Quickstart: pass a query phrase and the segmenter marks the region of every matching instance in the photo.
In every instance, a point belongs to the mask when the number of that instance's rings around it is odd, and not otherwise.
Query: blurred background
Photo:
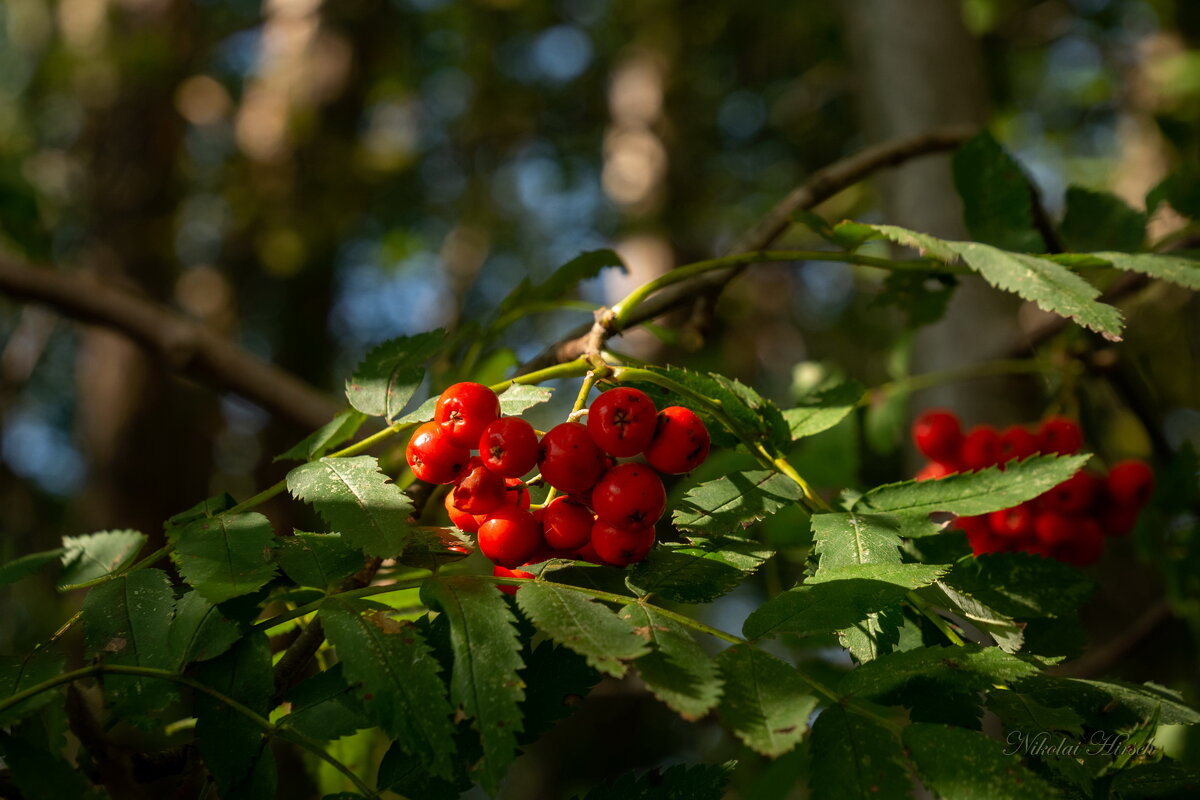
[[[1033,179],[1052,218],[1071,184],[1112,191],[1137,209],[1162,178],[1200,162],[1200,4],[1183,0],[869,0],[682,3],[670,0],[6,0],[0,7],[0,249],[44,268],[100,276],[188,315],[334,396],[364,350],[389,337],[443,327],[452,332],[486,317],[522,278],[539,279],[582,251],[614,247],[633,275],[605,275],[581,287],[580,299],[596,305],[673,266],[718,254],[810,173],[871,143],[950,123],[987,124]],[[914,336],[878,272],[816,261],[757,267],[732,284],[715,308],[673,320],[674,337],[627,336],[617,350],[734,375],[784,404],[834,375],[873,385],[1036,351],[1041,365],[1032,378],[940,381],[918,393],[893,392],[796,454],[809,477],[825,489],[868,486],[913,474],[905,436],[910,415],[934,403],[960,409],[968,424],[1032,422],[1053,411],[1080,417],[1099,458],[1147,457],[1160,469],[1160,509],[1092,569],[1101,588],[1087,611],[1089,653],[1102,647],[1104,673],[1179,687],[1196,703],[1199,563],[1192,446],[1200,441],[1200,313],[1190,292],[1154,284],[1124,298],[1128,341],[1112,349],[1074,330],[1037,339],[1038,315],[985,288],[964,284],[944,320]],[[123,336],[0,296],[0,558],[56,547],[62,535],[129,527],[160,536],[163,519],[221,490],[243,499],[284,473],[271,459],[311,430],[216,386],[174,376]],[[747,787],[761,768],[708,724],[686,725],[632,687],[607,684],[565,737],[519,762],[509,797],[551,797],[618,769],[742,756]],[[891,222],[946,236],[965,236],[947,157],[928,157],[841,193],[817,209],[825,218]],[[0,650],[17,649],[45,636],[70,610],[49,584],[0,590]],[[732,629],[770,586],[790,585],[800,572],[808,540],[803,518],[781,513],[762,532],[791,555],[716,611]],[[569,306],[520,319],[495,343],[486,366],[496,374],[534,355],[589,315]],[[1165,206],[1150,219],[1150,241],[1189,233]],[[1173,732],[1175,751],[1197,760],[1200,741]],[[589,732],[622,739],[603,761]],[[815,235],[792,231],[789,246],[821,247]],[[291,512],[282,504],[272,510],[282,530]]]

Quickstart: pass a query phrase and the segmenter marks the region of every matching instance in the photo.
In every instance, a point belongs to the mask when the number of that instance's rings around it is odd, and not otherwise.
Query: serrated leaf
[[[369,455],[350,458],[325,458],[299,466],[287,474],[288,489],[296,498],[313,505],[320,516],[350,544],[373,556],[394,557],[402,553],[410,535],[409,517],[414,509],[411,500],[379,470],[377,460]]]
[[[627,585],[636,592],[655,594],[676,602],[689,603],[704,603],[715,599],[732,590],[775,552],[755,541],[733,537],[722,537],[711,539],[696,537],[689,543],[662,543],[651,550],[647,557],[636,565],[626,578]]]
[[[431,774],[426,763],[421,759],[405,752],[396,742],[392,744],[382,758],[378,767],[377,786],[379,790],[390,790],[408,798],[423,800],[460,800],[461,795],[472,788],[473,781],[467,776],[466,765],[460,761],[478,758],[478,753],[468,754],[463,751],[473,744],[478,751],[478,741],[468,741],[460,732],[458,744],[460,756],[457,763],[458,772],[453,780],[438,777]]]
[[[271,558],[271,547],[274,541],[274,533],[266,517],[256,512],[231,515],[227,514],[196,521],[182,528],[169,530],[168,539],[174,546],[171,556],[185,581],[212,603],[218,603],[253,592],[265,585],[276,574],[276,566]]]
[[[261,728],[222,701],[202,692],[195,692],[193,696],[197,741],[206,766],[220,788],[222,798],[230,800],[254,800],[275,795],[276,771],[274,756]],[[197,679],[226,697],[239,703],[264,718],[268,717],[274,686],[270,645],[264,632],[258,631],[248,635],[220,657],[200,663],[197,669]]]
[[[917,677],[945,682],[956,687],[972,689],[983,689],[998,683],[1007,683],[1038,674],[1038,669],[1029,663],[998,648],[968,644],[963,646],[929,647],[892,653],[860,666],[845,674],[838,688],[846,694],[869,698],[883,697]]]
[[[782,411],[783,418],[788,425],[791,439],[796,440],[817,434],[835,426],[855,409],[864,392],[862,385],[855,381],[846,381],[800,399],[797,406]]]
[[[1033,735],[1045,731],[1060,731],[1078,736],[1083,736],[1083,719],[1075,711],[1068,707],[1052,707],[1044,705],[1032,696],[1011,690],[994,689],[988,693],[987,702],[988,708],[1004,722],[1006,730],[1019,731]]]
[[[718,406],[736,428],[732,433],[747,442],[757,440],[768,441],[782,446],[790,442],[790,431],[779,410],[741,384],[718,375],[695,372],[679,368],[650,366],[643,368],[669,379]],[[709,422],[713,419],[706,408],[692,400],[673,400],[693,409]],[[654,398],[656,390],[647,390]],[[655,401],[659,408],[663,407],[662,403]],[[715,433],[710,425],[710,433]]]
[[[1016,622],[1012,617],[999,613],[968,593],[959,590],[942,581],[938,581],[921,590],[920,594],[939,606],[957,614],[983,632],[991,636],[999,647],[1009,653],[1015,653],[1021,650],[1024,641],[1024,623]]]
[[[174,596],[166,574],[160,570],[147,568],[131,572],[92,588],[83,600],[82,617],[87,654],[109,664],[130,665],[171,670],[176,666],[177,657],[169,645],[169,632]],[[171,697],[170,684],[162,680],[121,675],[105,676],[105,688],[111,698],[115,698],[128,713],[150,712],[163,707]]]
[[[625,606],[619,614],[635,626],[635,630],[653,645],[653,651],[640,658],[634,663],[639,675],[655,697],[689,721],[698,720],[714,708],[721,697],[723,682],[716,664],[699,645],[686,628],[650,607],[636,603]]]
[[[732,533],[787,506],[801,501],[803,494],[799,486],[787,476],[771,470],[758,470],[733,473],[695,486],[688,491],[672,514],[672,522],[677,528],[711,535]]]
[[[547,402],[552,398],[553,388],[535,385],[513,384],[499,395],[501,414],[508,416],[518,416],[533,406]]]
[[[903,752],[895,734],[877,722],[838,704],[833,704],[822,711],[814,723],[811,736],[812,761],[809,787],[812,800],[864,800],[878,798],[906,798],[912,796],[912,785],[906,768]]]
[[[451,701],[461,707],[473,720],[483,745],[483,757],[473,770],[489,793],[495,794],[500,781],[516,752],[516,736],[522,729],[520,705],[524,695],[524,684],[518,673],[522,666],[515,620],[503,595],[493,584],[467,576],[428,579],[422,587],[422,598],[447,615],[454,661],[451,683]]]
[[[595,277],[605,268],[615,267],[627,273],[628,271],[619,255],[611,249],[601,249],[582,253],[556,269],[545,281],[535,284],[527,279],[522,281],[499,305],[498,315],[505,316],[515,309],[534,303],[559,299],[579,282]]]
[[[955,727],[916,722],[905,729],[903,738],[924,784],[941,797],[959,800],[1038,800],[1062,797],[1058,789],[1024,766],[1016,755],[1006,754],[1004,745],[979,733]]]
[[[1004,470],[994,467],[976,472],[955,474],[936,481],[908,481],[876,487],[865,494],[855,506],[855,510],[865,512],[887,512],[912,515],[941,511],[966,516],[974,516],[1008,508],[1038,496],[1072,476],[1086,463],[1090,454],[1064,457],[1045,455],[1008,463]]]
[[[854,659],[860,663],[872,660],[893,651],[900,642],[900,632],[905,620],[902,609],[898,605],[876,612],[871,612],[864,620],[846,628],[837,631],[838,640],[851,654]]]
[[[396,419],[393,424],[400,425],[407,425],[427,422],[433,420],[436,411],[436,407],[439,397],[433,396],[421,403],[418,407],[406,414]]]
[[[634,632],[633,626],[621,619],[611,611],[583,594],[548,583],[535,582],[521,587],[516,596],[517,604],[525,615],[544,633],[558,643],[584,656],[590,666],[613,677],[623,677],[626,671],[624,662],[645,655],[648,651],[645,641]]]
[[[808,726],[808,717],[817,705],[817,699],[795,669],[784,662],[748,644],[739,644],[721,652],[716,660],[725,682],[718,712],[725,726],[750,748],[763,755],[776,757],[791,750],[800,740]]]
[[[1139,273],[1161,280],[1195,290],[1200,290],[1200,261],[1169,254],[1136,254],[1116,252],[1098,252],[1091,255],[1109,263],[1117,269]]]
[[[1200,712],[1185,704],[1179,694],[1167,688],[1150,683],[1140,685],[1116,681],[1105,681],[1054,677],[1046,675],[1037,675],[1022,683],[1017,689],[1048,705],[1069,705],[1073,711],[1083,714],[1104,715],[1121,708],[1133,713],[1140,720],[1147,719],[1159,712],[1161,724],[1200,725]]]
[[[817,575],[823,571],[853,564],[890,563],[898,564],[901,560],[899,549],[902,523],[894,517],[886,515],[850,513],[828,513],[813,515],[811,519],[814,541],[814,549],[819,557]]]
[[[380,416],[390,420],[401,413],[423,380],[425,364],[445,343],[445,332],[439,329],[413,336],[401,336],[378,345],[365,356],[346,383],[346,395],[353,408],[369,416]]]
[[[1095,584],[1078,570],[1060,562],[1025,553],[1012,552],[985,555],[975,558],[965,558],[956,563],[946,580],[949,585],[972,596],[1002,614],[1015,618],[1062,617],[1074,615],[1095,588]]]
[[[229,493],[225,492],[206,499],[187,509],[172,516],[166,521],[164,528],[168,529],[182,527],[201,518],[214,517],[236,506],[236,501]]]
[[[6,699],[29,688],[54,677],[62,671],[66,657],[52,650],[40,649],[21,656],[0,656],[0,699]],[[0,714],[0,728],[7,727],[59,698],[56,692],[45,691],[29,698]]]
[[[526,697],[522,705],[524,719],[522,743],[535,741],[552,728],[556,722],[570,715],[602,677],[600,673],[589,666],[584,658],[573,651],[544,639],[529,653],[522,675],[526,685]]]
[[[365,616],[339,600],[332,598],[322,603],[319,616],[343,666],[347,679],[362,686],[359,696],[364,702],[363,707],[380,726],[408,752],[421,757],[430,765],[432,773],[448,778],[452,776],[453,728],[451,721],[452,710],[446,698],[446,689],[429,647],[415,626],[394,621],[380,612]]]
[[[772,402],[763,397],[755,390],[737,380],[718,373],[708,373],[708,377],[715,381],[743,403],[757,415],[759,422],[771,442],[781,445],[787,444],[791,440],[790,427],[779,408]]]
[[[1108,192],[1096,191],[1072,185],[1066,192],[1066,212],[1059,231],[1068,250],[1079,252],[1102,250],[1134,251],[1140,248],[1144,242],[1147,221],[1146,214],[1135,210],[1118,197]]]
[[[639,777],[628,773],[611,782],[594,788],[587,793],[582,800],[721,800],[725,795],[725,789],[736,763],[730,762],[723,765],[690,765],[676,764],[661,772],[655,771]]]
[[[1032,188],[1028,179],[1015,161],[989,132],[984,131],[958,148],[951,159],[956,190],[962,200],[964,222],[972,237],[978,241],[1015,251],[1038,252],[1045,250],[1045,243],[1034,225]]]
[[[170,651],[178,657],[174,669],[181,670],[192,661],[202,661],[216,657],[228,650],[241,636],[242,632],[239,626],[227,617],[198,591],[192,591],[183,595],[175,604],[175,615],[171,622],[168,638]]]
[[[1200,771],[1193,767],[1164,759],[1163,761],[1138,765],[1131,768],[1122,770],[1113,777],[1111,788],[1114,795],[1126,800],[1139,800],[1143,798],[1185,798],[1193,796],[1200,785]]]
[[[144,534],[133,530],[111,530],[76,537],[64,536],[62,542],[65,552],[61,555],[64,567],[58,578],[58,587],[62,590],[103,577],[119,569],[132,561],[145,543],[147,538]]]
[[[299,586],[309,586],[324,589],[337,583],[358,571],[363,565],[362,553],[345,542],[339,533],[312,533],[296,531],[294,536],[280,538],[276,544],[276,558],[282,571]]]
[[[301,682],[288,693],[286,699],[292,710],[278,722],[311,738],[330,740],[348,736],[372,724],[365,714],[354,694],[355,690],[347,681],[343,673],[343,664],[339,663]]]
[[[19,581],[38,571],[46,565],[59,560],[66,552],[65,548],[56,548],[58,549],[27,554],[12,560],[0,566],[0,586],[8,585]]]
[[[303,439],[287,451],[275,457],[272,461],[294,460],[305,461],[324,456],[328,451],[353,437],[369,416],[355,409],[349,409],[336,415],[331,421]]]
[[[949,565],[935,565],[916,563],[849,563],[822,570],[808,578],[805,585],[814,586],[848,580],[865,580],[889,583],[908,590],[916,589],[932,583],[948,571]]]

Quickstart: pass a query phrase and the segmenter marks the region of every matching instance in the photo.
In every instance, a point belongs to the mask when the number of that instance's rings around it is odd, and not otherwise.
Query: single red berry
[[[453,500],[453,491],[446,495],[444,503],[447,512],[452,525],[467,533],[476,533],[483,518],[477,518],[477,515],[465,512],[455,506]]]
[[[556,497],[542,510],[541,519],[543,530],[543,539],[548,546],[557,551],[574,551],[586,545],[590,540],[594,517],[588,508],[568,497]]]
[[[472,382],[461,382],[448,387],[440,396],[436,405],[434,421],[438,423],[454,443],[465,448],[476,448],[484,428],[499,416],[500,410],[499,399],[491,389],[481,384]]]
[[[614,525],[636,528],[655,525],[665,511],[666,495],[662,480],[655,471],[646,465],[635,463],[617,465],[602,476],[592,491],[592,506],[598,518]]]
[[[505,504],[506,496],[505,478],[487,469],[479,458],[475,457],[470,460],[467,473],[460,479],[452,493],[454,505],[462,511],[472,514],[487,514]]]
[[[958,417],[951,412],[944,410],[929,410],[917,417],[913,425],[912,433],[914,443],[919,451],[929,459],[936,462],[950,463],[958,461],[963,440],[963,434]]]
[[[601,450],[616,457],[631,457],[643,452],[654,436],[657,424],[657,410],[652,399],[642,391],[629,387],[617,387],[604,392],[591,404],[587,417],[587,429],[592,439]]]
[[[538,455],[538,439],[533,427],[525,420],[515,417],[502,417],[491,422],[484,428],[478,442],[478,446],[483,464],[489,469],[505,478],[520,478],[536,466]]]
[[[1026,536],[1033,532],[1034,519],[1033,512],[1027,504],[1022,504],[1006,509],[995,511],[988,515],[988,522],[991,529],[997,535],[1019,538]]]
[[[534,575],[526,571],[510,569],[498,565],[494,565],[492,573],[493,577],[524,579],[534,579]],[[510,595],[515,595],[521,586],[514,585],[498,584],[497,587],[500,591]]]
[[[974,426],[967,434],[962,444],[962,461],[966,470],[978,470],[997,465],[1000,461],[1001,454],[1000,447],[1000,436],[996,429],[989,425]]]
[[[1039,497],[1037,501],[1040,509],[1068,514],[1081,514],[1086,512],[1098,498],[1102,483],[1097,477],[1086,471],[1081,470],[1070,478],[1052,488]]]
[[[1034,524],[1034,530],[1038,541],[1047,547],[1054,548],[1072,539],[1083,520],[1071,518],[1056,512],[1047,511],[1036,514]]]
[[[702,420],[690,409],[679,406],[671,406],[659,411],[653,439],[644,452],[648,464],[660,472],[668,474],[683,474],[699,466],[707,457],[711,442],[709,434]]]
[[[524,510],[529,510],[531,503],[530,493],[526,484],[518,478],[506,478],[504,481],[505,487],[503,501],[503,505],[515,507]]]
[[[603,454],[590,437],[585,426],[575,422],[567,422],[555,426],[543,436],[540,445],[538,465],[543,479],[551,486],[568,495],[588,491],[600,477],[604,469]]]
[[[1049,418],[1042,422],[1037,435],[1039,452],[1050,454],[1070,455],[1076,453],[1081,449],[1083,442],[1082,432],[1078,424],[1071,420],[1060,416]]]
[[[1054,548],[1053,553],[1058,560],[1081,567],[1091,565],[1098,560],[1103,550],[1104,542],[1103,535],[1098,525],[1092,520],[1084,519],[1077,522],[1073,537]]]
[[[1140,509],[1132,506],[1109,506],[1102,511],[1098,519],[1104,534],[1110,536],[1125,536],[1133,531],[1140,513]]]
[[[573,557],[577,560],[599,565],[604,563],[596,551],[591,541],[589,532],[589,541],[584,545],[576,550]]]
[[[479,529],[477,539],[480,552],[495,564],[512,569],[526,564],[541,544],[541,532],[539,523],[529,512],[508,506],[504,506],[490,513]]]
[[[1037,437],[1023,427],[1014,425],[1005,429],[1000,433],[999,442],[999,451],[1000,463],[1005,463],[1014,460],[1023,460],[1035,454],[1038,449]]]
[[[630,528],[613,525],[603,520],[598,520],[593,526],[591,534],[591,545],[602,563],[612,566],[623,567],[641,560],[648,554],[655,541],[655,531],[653,526]]]
[[[978,524],[971,522],[961,526],[962,520],[959,520],[960,525],[965,532],[969,543],[975,556],[1010,551],[1014,545],[1014,540],[996,535],[986,523],[982,517],[971,518],[977,520]]]
[[[915,481],[935,480],[943,478],[956,473],[956,470],[949,465],[935,461],[927,463],[914,477]]]
[[[1153,493],[1154,485],[1154,472],[1146,462],[1138,460],[1126,460],[1113,465],[1106,478],[1107,489],[1114,505],[1140,509],[1148,503]]]
[[[446,484],[454,482],[465,473],[470,456],[469,449],[453,444],[436,422],[429,422],[418,427],[409,441],[405,451],[408,465],[419,480],[437,484]]]

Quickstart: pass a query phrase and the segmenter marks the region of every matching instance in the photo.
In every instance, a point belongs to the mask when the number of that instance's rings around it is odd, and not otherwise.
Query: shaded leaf
[[[311,738],[329,740],[348,736],[372,724],[365,714],[355,696],[355,689],[347,681],[343,672],[343,665],[339,663],[301,682],[290,691],[285,699],[290,705],[291,711],[278,722]]]
[[[642,593],[654,593],[673,601],[687,603],[701,603],[713,600],[732,590],[775,552],[755,541],[733,537],[723,537],[712,539],[696,537],[689,543],[662,543],[651,550],[647,557],[636,565],[626,578],[626,583],[633,589]]]
[[[1200,220],[1200,176],[1195,167],[1187,167],[1174,171],[1161,181],[1146,197],[1147,213],[1153,213],[1161,202],[1167,202],[1178,213],[1193,220]]]
[[[897,605],[867,615],[865,619],[848,627],[837,631],[838,640],[851,654],[855,660],[861,663],[872,660],[893,651],[900,641],[900,632],[905,620],[902,609]]]
[[[1020,552],[1011,552],[964,558],[956,563],[944,582],[970,595],[1000,613],[1015,618],[1072,616],[1095,589],[1095,584],[1078,570],[1058,561]]]
[[[92,787],[81,770],[75,767],[59,755],[38,747],[21,737],[0,729],[0,752],[12,782],[20,792],[21,800],[96,800],[107,795]]]
[[[192,661],[202,661],[219,656],[230,648],[241,636],[242,630],[234,621],[229,619],[210,601],[197,591],[190,591],[179,598],[175,605],[175,614],[171,622],[168,636],[169,648],[177,659],[174,669],[181,670]]]
[[[1078,736],[1083,736],[1083,719],[1074,711],[1068,707],[1052,707],[1044,705],[1032,696],[1015,691],[1003,689],[992,689],[987,695],[987,707],[1004,722],[1006,730],[1018,731],[1032,735],[1044,731],[1060,731]]]
[[[1077,252],[1105,250],[1133,251],[1141,248],[1144,242],[1147,219],[1146,214],[1135,210],[1118,197],[1108,192],[1096,191],[1072,185],[1066,192],[1066,212],[1060,228],[1060,233],[1067,249]]]
[[[862,397],[865,389],[858,382],[850,380],[821,390],[799,400],[796,407],[785,409],[782,413],[789,428],[791,438],[795,440],[811,436],[833,427],[852,412]]]
[[[1055,706],[1066,705],[1079,714],[1104,716],[1123,710],[1127,719],[1131,713],[1134,721],[1146,720],[1158,712],[1162,724],[1200,725],[1200,712],[1186,705],[1178,693],[1164,687],[1151,683],[1140,685],[1122,682],[1053,677],[1046,675],[1037,675],[1021,683],[1018,690],[1033,697],[1044,705]]]
[[[531,304],[559,299],[578,283],[596,276],[604,269],[610,267],[619,268],[623,273],[628,271],[619,255],[610,248],[584,252],[556,269],[546,280],[536,284],[525,278],[500,304],[497,314],[505,317],[515,309]]]
[[[436,776],[429,771],[429,765],[421,758],[405,752],[397,743],[393,743],[380,761],[377,778],[377,789],[389,790],[415,800],[458,800],[463,793],[471,789],[473,781],[467,776],[465,764],[457,763],[457,773],[452,780]],[[459,750],[460,754],[468,744],[460,734]],[[471,757],[463,754],[462,759]],[[478,750],[478,741],[474,745]]]
[[[808,685],[794,668],[782,661],[748,644],[739,644],[721,652],[716,660],[725,681],[724,693],[717,709],[724,725],[749,747],[759,753],[772,758],[790,751],[800,740],[808,726],[808,718],[818,703]]]
[[[688,720],[693,721],[704,716],[716,705],[721,696],[723,682],[716,664],[696,642],[689,630],[650,607],[636,603],[625,606],[620,612],[653,647],[653,651],[640,658],[634,663],[639,675],[655,697]]]
[[[287,474],[288,490],[297,498],[314,506],[320,516],[350,544],[373,556],[393,557],[402,553],[410,535],[409,517],[413,510],[412,501],[379,470],[377,460],[369,455],[350,458],[325,458],[299,466]]]
[[[336,415],[331,421],[303,439],[287,451],[275,457],[273,461],[293,460],[306,461],[323,456],[329,451],[353,437],[368,418],[366,414],[354,409],[349,409]]]
[[[358,571],[364,565],[361,551],[352,547],[337,533],[311,533],[296,531],[294,536],[280,538],[276,544],[276,558],[282,571],[298,585],[324,589],[337,583]]]
[[[54,677],[61,672],[65,661],[65,656],[52,650],[40,649],[21,656],[0,656],[0,699],[5,699]],[[61,699],[55,692],[47,691],[31,697],[0,714],[0,728],[9,726],[50,703]]]
[[[905,729],[903,737],[923,782],[939,796],[956,800],[1038,800],[1062,797],[1058,789],[1024,766],[1016,755],[1005,754],[1005,745],[976,732],[954,727],[916,722]]]
[[[672,523],[679,528],[711,535],[734,532],[787,506],[801,501],[803,494],[799,486],[783,474],[770,470],[758,470],[734,473],[695,486],[688,491],[672,514]]]
[[[622,677],[626,671],[625,661],[637,658],[648,652],[645,641],[634,632],[633,626],[590,598],[578,592],[549,583],[535,582],[521,587],[516,596],[517,604],[525,615],[544,633],[558,643],[584,656],[590,666],[613,677]]]
[[[147,537],[142,533],[132,530],[111,530],[76,537],[64,536],[62,542],[64,551],[62,558],[64,567],[57,580],[61,591],[78,584],[88,582],[112,573],[132,561],[145,543]]]
[[[601,674],[589,666],[584,658],[573,651],[544,639],[529,653],[522,675],[526,685],[526,697],[522,704],[523,721],[522,743],[536,741],[558,721],[572,714],[590,691],[601,679]]]
[[[199,519],[216,516],[234,507],[237,501],[227,492],[206,499],[190,508],[176,514],[168,519],[164,527],[168,529],[182,527]]]
[[[812,760],[810,780],[811,797],[815,800],[851,800],[872,798],[906,798],[912,796],[912,787],[901,746],[894,733],[874,720],[838,704],[833,704],[822,711],[814,723],[811,738]]]
[[[747,442],[758,440],[784,445],[791,441],[790,429],[777,408],[742,384],[714,374],[708,374],[672,367],[649,366],[644,369],[669,379],[716,404],[737,429],[731,433]],[[650,389],[641,383],[637,385],[655,399],[658,408],[671,404],[684,405],[696,411],[704,421],[717,442],[717,433],[725,427],[714,418],[704,406],[693,401],[667,392],[668,402],[661,401],[662,389],[652,384]]]
[[[968,644],[963,646],[929,647],[892,653],[860,666],[844,675],[838,689],[847,694],[870,698],[882,697],[898,689],[911,680],[918,677],[947,683],[956,687],[980,690],[997,683],[1008,683],[1038,673],[1038,669],[1027,662],[998,648]]]
[[[1190,766],[1167,760],[1139,765],[1122,770],[1113,777],[1111,788],[1115,795],[1129,800],[1144,798],[1185,798],[1194,797],[1197,789],[1200,785],[1200,770]]]
[[[1029,252],[1045,251],[1045,243],[1034,225],[1033,198],[1030,182],[1018,164],[989,132],[984,131],[959,147],[952,156],[952,167],[956,189],[962,201],[964,222],[974,240],[1010,250]]]
[[[171,556],[184,579],[211,602],[216,603],[253,592],[265,585],[276,573],[276,565],[270,557],[274,534],[269,521],[262,514],[251,512],[232,515],[226,514],[196,521],[182,528],[169,530],[168,539],[174,546]]]
[[[1016,622],[1012,617],[999,613],[969,594],[953,587],[939,580],[919,593],[939,606],[957,614],[983,632],[991,636],[1000,648],[1010,653],[1015,653],[1021,650],[1024,640],[1024,632],[1025,624]]]
[[[1139,273],[1161,280],[1195,290],[1200,290],[1200,261],[1175,255],[1165,254],[1134,254],[1115,252],[1099,252],[1092,255],[1121,270]]]
[[[722,765],[691,765],[677,764],[662,771],[640,776],[627,773],[610,782],[594,788],[584,796],[582,800],[721,800],[736,763],[730,762]]]
[[[17,582],[38,571],[46,565],[59,560],[66,552],[66,548],[56,548],[58,549],[27,554],[12,560],[0,566],[0,587]]]
[[[446,334],[440,329],[412,336],[401,336],[378,345],[365,356],[346,383],[346,396],[353,407],[364,414],[392,419],[403,411],[424,378],[424,364],[442,347]]]

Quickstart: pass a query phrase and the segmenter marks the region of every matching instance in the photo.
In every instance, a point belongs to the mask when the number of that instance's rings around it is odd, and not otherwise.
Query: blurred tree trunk
[[[913,0],[901,4],[887,0],[842,0],[859,80],[865,127],[873,141],[913,135],[941,124],[966,123],[984,125],[987,109],[986,90],[978,44],[964,25],[958,0]],[[1015,297],[988,288],[980,278],[962,280],[944,319],[918,333],[912,369],[917,372],[942,370],[1002,357],[1019,335],[1016,316],[1020,303]],[[965,238],[960,205],[953,183],[949,156],[934,156],[911,161],[882,177],[887,222],[944,237]],[[948,384],[923,392],[913,407],[945,406],[960,412],[968,423],[989,422],[1000,425],[1021,417],[1019,397],[1030,388],[1026,381],[990,377],[969,383]]]

